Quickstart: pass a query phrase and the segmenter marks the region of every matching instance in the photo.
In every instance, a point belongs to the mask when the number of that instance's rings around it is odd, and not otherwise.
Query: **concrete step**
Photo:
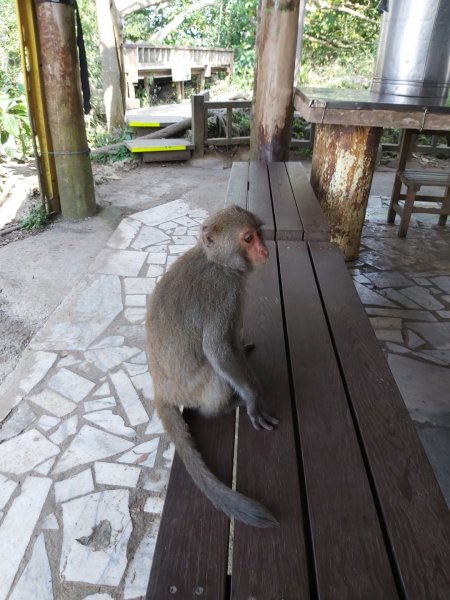
[[[124,145],[133,153],[137,153],[142,154],[143,160],[145,162],[184,160],[189,160],[194,146],[191,141],[181,138],[170,138],[166,139],[138,139],[127,141]]]

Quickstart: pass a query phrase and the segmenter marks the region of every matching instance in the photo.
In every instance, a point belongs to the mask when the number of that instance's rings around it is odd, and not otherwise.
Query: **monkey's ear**
[[[202,239],[203,243],[206,247],[210,247],[213,246],[215,241],[213,232],[211,227],[207,226],[203,226],[202,229]]]

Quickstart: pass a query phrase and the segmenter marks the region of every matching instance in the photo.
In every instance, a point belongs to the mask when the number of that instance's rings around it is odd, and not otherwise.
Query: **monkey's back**
[[[208,260],[202,246],[199,244],[177,260],[157,284],[148,305],[146,328],[147,332],[148,356],[156,394],[163,392],[166,397],[172,388],[178,392],[181,386],[191,397],[197,387],[201,388],[210,375],[211,367],[205,357],[203,349],[204,328],[212,326],[221,329],[224,336],[235,334],[229,330],[231,325],[239,321],[243,281],[243,275],[214,262]]]

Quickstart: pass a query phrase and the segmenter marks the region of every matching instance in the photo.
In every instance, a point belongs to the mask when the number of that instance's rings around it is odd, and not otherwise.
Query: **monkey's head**
[[[235,205],[231,206],[209,217],[203,224],[201,241],[208,259],[240,271],[248,271],[267,262],[269,253],[263,239],[260,220],[252,213]]]

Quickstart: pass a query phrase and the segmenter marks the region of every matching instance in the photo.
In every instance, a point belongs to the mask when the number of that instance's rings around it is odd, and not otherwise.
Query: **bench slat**
[[[321,208],[318,200],[309,181],[308,176],[303,166],[300,162],[286,162],[286,167],[300,218],[303,225],[305,241],[315,240],[320,241],[329,241],[330,237],[330,226],[326,217]]]
[[[249,163],[247,162],[233,162],[227,189],[225,201],[225,207],[231,204],[235,204],[245,209],[247,208],[248,181]]]
[[[304,230],[297,208],[284,162],[277,163],[269,163],[268,167],[269,171],[272,197],[273,209],[276,227],[276,240],[303,240]]]
[[[380,508],[385,524],[398,574],[408,600],[422,600],[426,599],[447,600],[450,596],[450,513],[403,401],[355,289],[349,289],[351,281],[338,249],[332,245],[313,242],[310,247],[316,273],[341,366],[346,378],[346,383]]]
[[[229,519],[214,507],[198,489],[192,481],[180,459],[175,454],[154,555],[152,568],[146,600],[158,600],[195,597],[194,590],[199,587],[203,588],[202,598],[208,599],[221,600],[226,598],[229,525]],[[206,462],[216,476],[231,487],[234,440],[235,417],[234,413],[221,418],[207,419],[191,411],[185,411],[185,417],[197,446]],[[170,586],[175,586],[178,591],[175,595],[169,592]]]
[[[306,490],[319,598],[350,600],[356,598],[369,598],[373,600],[399,599],[377,514],[333,347],[314,276],[306,242],[278,242],[279,260],[293,384],[295,392],[306,486]]]
[[[275,240],[275,227],[270,190],[268,171],[266,163],[255,161],[250,162],[249,177],[248,210],[255,213],[263,222],[262,231],[266,240]]]
[[[280,523],[280,529],[259,529],[246,526],[239,523],[235,524],[231,597],[236,600],[252,598],[265,599],[274,598],[299,599],[306,600],[310,598],[309,581],[303,529],[303,520],[297,466],[295,442],[292,425],[292,414],[280,301],[275,243],[268,242],[271,256],[267,265],[252,278],[249,287],[249,300],[244,320],[245,340],[256,344],[250,356],[250,361],[260,380],[267,401],[266,405],[268,412],[281,419],[277,429],[271,432],[255,431],[244,410],[240,413],[237,466],[237,489],[243,493],[259,500],[268,508],[273,510]],[[267,474],[269,470],[272,476],[268,479]]]

